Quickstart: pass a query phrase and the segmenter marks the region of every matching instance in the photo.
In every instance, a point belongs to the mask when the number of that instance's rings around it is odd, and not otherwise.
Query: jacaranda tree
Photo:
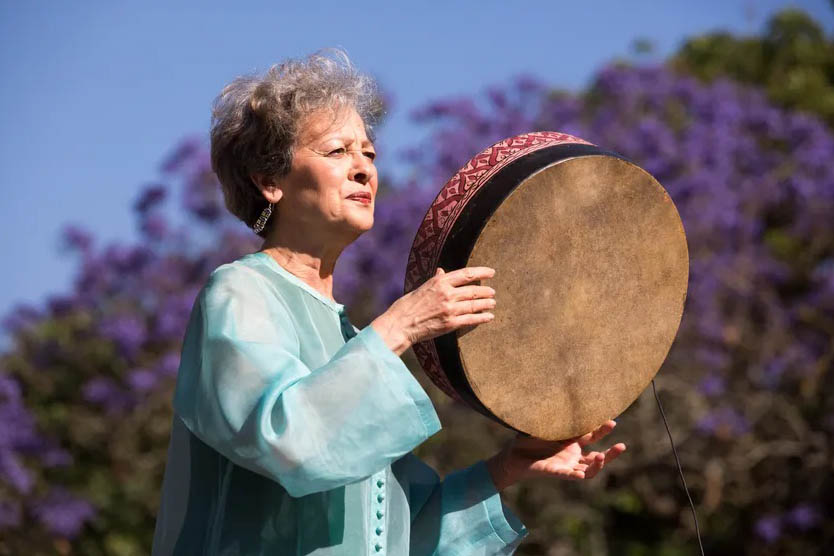
[[[831,396],[834,349],[834,136],[820,119],[772,106],[761,91],[718,80],[706,85],[661,67],[611,67],[600,71],[590,89],[578,95],[559,92],[527,77],[477,96],[433,102],[414,115],[426,130],[426,140],[406,156],[414,182],[389,186],[378,201],[375,228],[345,252],[336,271],[337,299],[349,305],[355,325],[363,326],[401,294],[406,257],[416,228],[437,190],[467,159],[493,142],[514,134],[543,129],[566,131],[623,154],[652,173],[666,187],[681,213],[692,257],[689,293],[679,336],[657,380],[698,510],[707,550],[713,554],[813,554],[833,541],[834,521],[823,510],[832,501],[832,443],[834,407]],[[203,141],[187,140],[162,165],[162,182],[142,188],[134,207],[141,240],[133,244],[99,245],[80,228],[68,228],[64,239],[79,259],[77,277],[69,294],[51,297],[44,306],[16,308],[4,322],[13,344],[0,361],[0,554],[145,554],[149,550],[166,453],[179,346],[194,297],[212,268],[258,248],[255,236],[226,215]],[[520,554],[695,554],[694,531],[654,399],[645,395],[623,415],[613,440],[627,442],[630,451],[588,484],[543,480],[512,487],[506,494],[532,532]],[[509,433],[443,397],[418,373],[440,412],[445,429],[420,448],[420,454],[442,473],[493,453]],[[179,191],[183,218],[175,219],[168,197]]]

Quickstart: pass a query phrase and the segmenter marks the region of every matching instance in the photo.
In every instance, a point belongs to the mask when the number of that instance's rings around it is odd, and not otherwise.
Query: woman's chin
[[[372,229],[374,222],[372,215],[370,218],[353,218],[349,219],[346,223],[346,227],[350,229],[351,233],[357,237],[362,234]]]

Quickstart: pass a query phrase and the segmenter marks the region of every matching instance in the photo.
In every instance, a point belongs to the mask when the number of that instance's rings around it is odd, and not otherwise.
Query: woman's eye
[[[375,160],[376,156],[376,153],[372,151],[367,151],[363,153],[366,157],[372,161]]]
[[[329,152],[328,155],[337,155],[344,154],[346,153],[346,149],[344,147],[340,147]]]

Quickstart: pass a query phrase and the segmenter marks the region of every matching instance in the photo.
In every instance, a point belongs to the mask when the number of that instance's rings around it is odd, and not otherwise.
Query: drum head
[[[517,430],[545,439],[564,439],[583,434],[625,410],[647,386],[667,356],[680,322],[688,280],[688,252],[681,220],[668,194],[650,174],[621,158],[604,154],[563,159],[525,178],[488,218],[471,252],[467,265],[495,267],[496,276],[488,282],[496,291],[495,320],[488,324],[456,333],[464,375],[477,398],[496,417]]]

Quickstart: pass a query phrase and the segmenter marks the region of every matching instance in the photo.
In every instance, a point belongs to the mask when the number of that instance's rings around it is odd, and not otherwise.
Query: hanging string
[[[695,525],[696,534],[700,550],[702,556],[704,556],[704,551],[701,539],[700,531],[695,507],[689,492],[684,476],[678,455],[675,446],[670,429],[657,392],[654,379],[652,379],[652,386],[655,398],[657,402],[671,445],[683,487],[689,502]]]

